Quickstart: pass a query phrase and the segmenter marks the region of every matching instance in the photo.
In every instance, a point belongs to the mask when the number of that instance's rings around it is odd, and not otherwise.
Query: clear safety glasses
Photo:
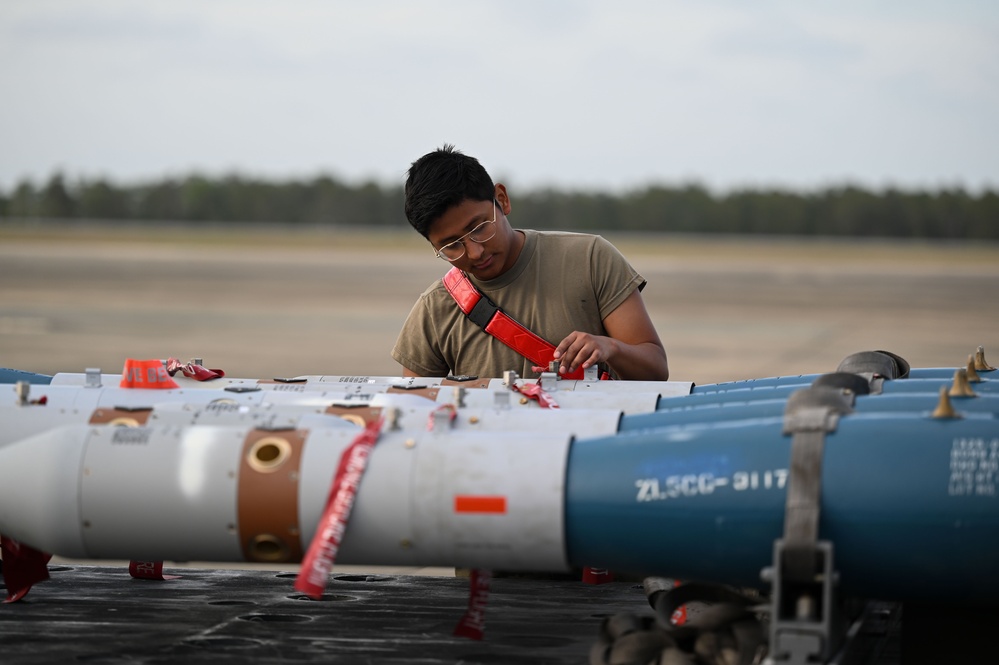
[[[495,198],[493,204],[493,219],[484,221],[464,235],[436,250],[435,255],[439,258],[451,262],[455,261],[463,257],[466,252],[465,242],[470,241],[479,244],[489,241],[495,236],[496,232],[495,224],[497,216]]]

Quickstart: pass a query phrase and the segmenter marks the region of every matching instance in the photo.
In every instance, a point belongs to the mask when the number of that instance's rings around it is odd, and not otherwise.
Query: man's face
[[[435,250],[444,249],[445,257],[463,249],[465,253],[450,263],[481,280],[495,279],[511,267],[517,258],[511,252],[513,232],[498,200],[475,201],[467,199],[461,203],[448,209],[444,214],[432,223],[428,237]],[[485,239],[479,243],[475,238]]]

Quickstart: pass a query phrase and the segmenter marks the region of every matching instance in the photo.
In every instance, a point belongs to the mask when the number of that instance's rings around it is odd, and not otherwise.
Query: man
[[[410,224],[429,241],[436,256],[465,273],[472,284],[517,322],[554,345],[561,375],[597,365],[615,378],[635,380],[668,380],[668,365],[665,350],[650,319],[640,293],[646,282],[608,241],[596,235],[512,229],[507,217],[513,208],[505,185],[493,181],[478,161],[447,145],[416,160],[409,170],[405,188],[405,211]],[[412,309],[392,350],[392,357],[403,366],[404,376],[475,375],[481,377],[499,377],[509,369],[526,378],[537,376],[536,365],[468,319],[440,279],[425,290]]]

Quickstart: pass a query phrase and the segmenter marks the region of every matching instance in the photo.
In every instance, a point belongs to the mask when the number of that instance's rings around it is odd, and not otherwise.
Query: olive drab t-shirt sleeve
[[[428,287],[413,306],[394,347],[391,353],[392,357],[403,366],[423,376],[446,376],[449,372],[449,367],[441,352],[437,327],[433,314],[433,292],[442,283],[438,281]]]
[[[637,289],[642,291],[647,281],[630,265],[617,248],[604,238],[596,235],[591,256],[591,274],[600,304],[600,319],[604,319],[626,300]]]

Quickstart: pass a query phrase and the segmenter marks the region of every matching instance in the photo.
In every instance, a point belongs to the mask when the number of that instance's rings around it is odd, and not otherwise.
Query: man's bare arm
[[[600,362],[606,362],[622,380],[668,380],[669,374],[666,352],[645,307],[640,291],[636,290],[618,307],[602,321],[608,335],[602,336],[579,332],[570,333],[556,348],[555,359],[560,360],[563,371],[572,372],[581,366],[588,367]]]

